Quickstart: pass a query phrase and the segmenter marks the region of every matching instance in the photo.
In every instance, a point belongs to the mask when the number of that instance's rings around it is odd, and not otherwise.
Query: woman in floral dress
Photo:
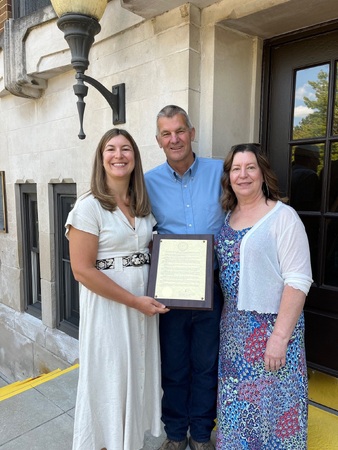
[[[228,212],[223,226],[215,241],[215,246],[220,268],[220,279],[225,301],[221,320],[218,395],[218,425],[216,446],[218,450],[305,450],[307,439],[307,378],[304,342],[304,328],[303,305],[312,282],[308,241],[304,227],[296,212],[282,202],[278,192],[277,182],[266,158],[261,152],[259,146],[252,144],[242,144],[233,147],[224,163],[222,207]]]

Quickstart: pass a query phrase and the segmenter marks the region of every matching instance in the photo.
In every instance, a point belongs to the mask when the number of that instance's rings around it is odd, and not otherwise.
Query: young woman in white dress
[[[146,295],[150,259],[149,245],[155,220],[152,214],[144,182],[140,154],[134,139],[127,131],[115,128],[105,133],[97,147],[92,175],[90,192],[80,197],[67,218],[66,233],[69,240],[71,266],[75,277],[81,284],[80,298],[79,361],[79,379],[75,414],[73,450],[138,450],[143,447],[144,432],[150,429],[153,435],[160,436],[161,398],[159,341],[158,332],[158,315],[169,311],[164,305]]]

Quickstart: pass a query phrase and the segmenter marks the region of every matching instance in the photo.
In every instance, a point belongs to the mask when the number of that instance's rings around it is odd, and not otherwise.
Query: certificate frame
[[[147,295],[153,297],[170,309],[184,309],[213,310],[214,264],[214,238],[212,234],[154,234],[152,243],[151,262],[149,275]],[[175,245],[182,247],[192,248],[193,252],[189,251],[184,255],[180,253],[168,252],[164,249],[168,247],[175,249]],[[192,268],[196,267],[197,262],[197,268],[196,283],[189,282],[186,286],[188,291],[191,287],[192,292],[182,295],[182,288],[184,291],[185,280],[193,280],[195,275]],[[176,270],[170,269],[176,264],[180,269],[178,279]],[[169,290],[171,293],[169,297],[164,294]],[[168,282],[170,286],[168,290],[165,285]],[[196,260],[196,256],[200,255],[200,259]],[[161,274],[165,274],[165,282]],[[197,291],[200,296],[194,295]],[[194,293],[196,285],[199,286]]]

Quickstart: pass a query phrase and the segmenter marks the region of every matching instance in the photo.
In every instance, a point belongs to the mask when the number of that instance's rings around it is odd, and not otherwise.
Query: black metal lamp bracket
[[[73,86],[75,95],[78,97],[77,105],[79,114],[80,126],[79,138],[83,140],[86,136],[83,130],[83,120],[85,105],[84,98],[88,92],[88,87],[84,85],[84,82],[88,83],[98,90],[105,98],[112,109],[113,113],[113,125],[122,124],[126,122],[125,118],[126,114],[125,105],[125,83],[114,85],[111,92],[99,82],[91,77],[77,71],[75,78],[77,79],[77,83]]]

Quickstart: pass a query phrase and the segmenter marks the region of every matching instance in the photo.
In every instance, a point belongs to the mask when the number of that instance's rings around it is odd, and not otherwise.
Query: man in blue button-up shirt
[[[216,415],[217,368],[219,341],[219,324],[223,298],[219,287],[217,271],[215,271],[214,306],[212,311],[192,310],[172,310],[166,315],[160,318],[160,335],[161,345],[163,398],[162,403],[162,416],[167,437],[160,450],[185,450],[188,444],[187,434],[190,430],[189,446],[193,450],[214,450],[210,438]],[[195,136],[195,131],[186,112],[178,106],[168,105],[160,111],[157,117],[157,141],[167,157],[167,162],[146,173],[145,180],[154,215],[157,221],[156,230],[161,234],[217,234],[223,224],[224,214],[220,202],[223,161],[197,157],[193,152],[191,144]]]

